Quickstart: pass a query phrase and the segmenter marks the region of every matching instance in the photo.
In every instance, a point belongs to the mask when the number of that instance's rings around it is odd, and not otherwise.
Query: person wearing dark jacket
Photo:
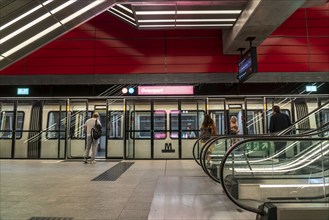
[[[279,106],[273,106],[272,109],[273,110],[273,114],[270,119],[270,132],[273,133],[281,131],[291,126],[291,122],[289,116],[283,113],[281,113],[280,108]],[[286,142],[279,142],[275,141],[274,143],[276,152],[280,151],[285,148],[286,144]],[[286,154],[287,153],[283,152],[279,155],[279,158],[286,158]]]

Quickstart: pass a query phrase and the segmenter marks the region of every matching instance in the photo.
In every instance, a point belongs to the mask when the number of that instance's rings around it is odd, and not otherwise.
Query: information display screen
[[[252,47],[239,59],[238,64],[238,71],[237,80],[238,78],[239,82],[243,82],[247,80],[249,78],[255,73],[257,73],[257,54],[256,47]]]
[[[17,95],[29,95],[29,88],[17,88]]]

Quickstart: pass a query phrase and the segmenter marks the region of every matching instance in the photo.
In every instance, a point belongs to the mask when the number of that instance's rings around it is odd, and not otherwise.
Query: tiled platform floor
[[[90,181],[119,162],[99,162],[95,164],[84,164],[80,162],[66,162],[58,160],[0,160],[0,220],[26,220],[35,217],[47,217],[51,220],[55,217],[70,218],[74,220],[108,220],[112,219],[123,220],[165,220],[196,220],[200,219],[227,220],[255,220],[256,215],[247,211],[239,212],[236,207],[222,192],[221,186],[217,184],[203,173],[202,169],[192,160],[136,160],[132,166],[115,181]]]

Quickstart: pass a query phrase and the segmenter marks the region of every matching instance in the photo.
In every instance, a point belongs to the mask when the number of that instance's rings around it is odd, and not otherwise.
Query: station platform
[[[0,219],[5,220],[109,220],[195,220],[203,219],[222,220],[256,220],[256,214],[240,209],[228,199],[222,191],[220,184],[216,183],[206,175],[198,164],[193,160],[97,160],[97,164],[85,164],[80,160],[0,160]]]

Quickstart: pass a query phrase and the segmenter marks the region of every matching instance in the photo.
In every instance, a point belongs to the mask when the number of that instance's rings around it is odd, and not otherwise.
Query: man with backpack
[[[96,112],[94,112],[92,116],[93,117],[89,119],[85,122],[84,126],[87,138],[86,141],[86,146],[84,158],[83,162],[88,164],[88,160],[90,149],[92,149],[92,151],[90,163],[94,164],[95,163],[96,163],[95,159],[97,148],[99,143],[99,139],[101,135],[101,126],[102,128],[99,118],[99,114]]]

